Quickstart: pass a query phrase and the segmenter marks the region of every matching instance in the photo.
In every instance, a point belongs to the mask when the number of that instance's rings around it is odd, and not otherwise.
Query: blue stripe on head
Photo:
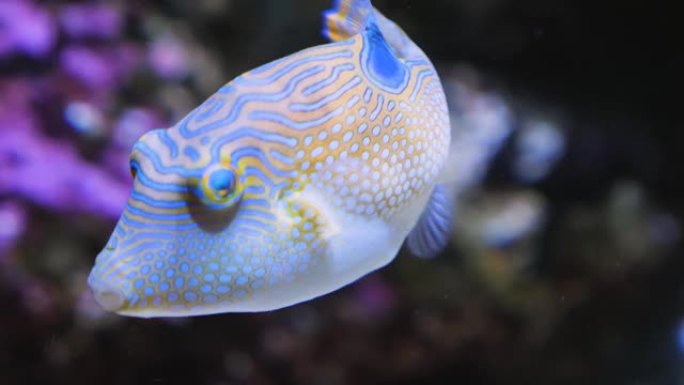
[[[163,129],[158,131],[158,135],[161,142],[168,148],[170,155],[171,159],[173,159],[177,157],[178,153],[178,147],[174,140],[169,135],[167,130]]]

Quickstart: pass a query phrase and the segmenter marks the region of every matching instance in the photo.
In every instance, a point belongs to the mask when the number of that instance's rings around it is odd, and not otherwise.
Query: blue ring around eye
[[[204,172],[201,180],[194,190],[196,195],[206,208],[213,210],[222,210],[233,205],[240,199],[242,191],[241,184],[234,170],[223,164],[215,164],[207,167]]]

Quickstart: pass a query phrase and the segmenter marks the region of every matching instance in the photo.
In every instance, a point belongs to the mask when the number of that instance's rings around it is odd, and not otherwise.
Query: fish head
[[[189,146],[177,137],[173,137],[173,146],[169,146],[169,135],[173,135],[173,131],[160,129],[148,132],[135,143],[130,159],[131,169],[134,180],[132,191],[122,214],[107,244],[97,257],[88,282],[96,300],[104,309],[126,315],[141,316],[173,315],[197,300],[210,284],[212,292],[223,289],[216,283],[233,278],[219,272],[212,260],[218,260],[219,253],[230,254],[226,240],[243,239],[242,229],[234,224],[245,190],[246,180],[238,165],[232,165],[230,160],[211,161],[174,154],[175,147],[184,148]]]

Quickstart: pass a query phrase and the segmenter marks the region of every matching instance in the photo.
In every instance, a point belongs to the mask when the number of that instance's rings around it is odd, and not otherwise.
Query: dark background
[[[682,64],[681,14],[666,2],[529,0],[385,0],[374,4],[403,27],[432,59],[444,77],[452,76],[454,65],[466,63],[478,72],[482,89],[498,91],[515,108],[559,111],[567,138],[564,155],[546,178],[523,188],[510,171],[513,144],[509,140],[493,160],[485,180],[473,196],[522,188],[541,195],[547,204],[545,227],[521,242],[496,248],[475,247],[457,239],[438,259],[423,261],[402,253],[394,263],[351,286],[323,298],[277,312],[261,314],[230,314],[182,320],[137,320],[101,314],[84,296],[83,276],[107,238],[116,218],[91,211],[50,204],[6,183],[0,191],[0,200],[20,206],[27,224],[0,260],[0,384],[10,384],[473,384],[684,384],[684,338],[679,336],[684,310],[684,260],[677,230],[682,217],[682,156],[681,73]],[[161,120],[172,122],[179,112],[160,101],[161,89],[183,88],[179,111],[203,101],[215,87],[244,71],[308,46],[320,44],[320,12],[329,7],[328,1],[282,0],[234,1],[225,7],[198,6],[194,1],[116,2],[123,17],[122,30],[115,38],[84,40],[87,46],[110,47],[125,39],[145,49],[157,33],[144,25],[155,16],[180,29],[213,55],[220,76],[208,77],[195,66],[184,76],[173,79],[142,69],[106,89],[81,91],[74,78],[61,77],[59,54],[73,39],[60,31],[53,50],[39,58],[15,52],[0,57],[0,84],[16,79],[40,79],[40,96],[28,105],[48,140],[72,143],[79,157],[98,165],[109,138],[82,138],[63,120],[61,110],[72,95],[112,95],[106,114],[113,121],[127,105],[157,106]],[[674,234],[667,243],[647,242],[638,258],[628,258],[611,231],[608,218],[615,186],[625,180],[638,187],[646,216],[668,217],[666,229],[648,224],[636,228],[658,240],[662,231]],[[513,271],[502,291],[472,264],[474,258],[499,261],[505,269],[522,253],[533,261]],[[67,1],[32,3],[55,15]]]

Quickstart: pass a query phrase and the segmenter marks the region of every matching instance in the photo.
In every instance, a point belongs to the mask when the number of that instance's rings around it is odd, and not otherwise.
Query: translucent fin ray
[[[373,7],[370,0],[336,0],[333,8],[323,13],[324,20],[323,35],[332,41],[340,41],[345,40],[363,31],[366,26],[369,17],[373,12]]]
[[[454,207],[453,202],[448,193],[448,189],[443,185],[439,184],[435,188],[425,209],[421,215],[416,225],[407,237],[406,242],[411,252],[418,257],[426,258],[430,258],[435,256],[445,248],[448,243],[451,231],[453,211]]]

